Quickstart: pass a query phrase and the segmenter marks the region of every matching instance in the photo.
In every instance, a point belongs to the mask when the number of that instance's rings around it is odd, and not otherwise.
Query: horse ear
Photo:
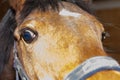
[[[25,1],[26,0],[9,0],[10,5],[17,13],[17,11],[21,11],[22,8]]]

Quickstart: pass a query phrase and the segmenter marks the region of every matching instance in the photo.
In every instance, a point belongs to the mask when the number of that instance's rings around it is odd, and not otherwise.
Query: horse
[[[105,36],[102,34],[105,32],[103,26],[92,14],[87,5],[84,1],[80,0],[9,0],[10,6],[10,8],[3,18],[0,24],[0,80],[109,80],[107,79],[114,80],[119,80],[120,78],[120,68],[118,63],[112,58],[108,56],[107,55],[103,48],[102,41]]]

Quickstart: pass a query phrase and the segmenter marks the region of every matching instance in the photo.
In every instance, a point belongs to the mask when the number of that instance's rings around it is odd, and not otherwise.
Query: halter
[[[14,65],[13,66],[15,70],[16,74],[16,80],[30,80],[25,72],[25,71],[21,63],[20,62],[20,61],[17,55],[18,53],[17,49],[15,48],[17,47],[15,41],[14,43],[14,47],[13,51],[14,55]]]
[[[85,80],[89,77],[100,71],[107,70],[113,70],[120,71],[120,67],[116,60],[113,59],[113,58],[105,56],[96,56],[98,57],[93,57],[87,60],[80,65],[70,73],[66,76],[64,80]]]
[[[113,58],[105,56],[96,56],[98,57],[93,57],[87,60],[81,64],[70,73],[66,76],[64,80],[86,80],[87,78],[100,71],[107,70],[113,70],[120,71],[120,67],[116,60],[113,59]],[[17,55],[18,53],[17,49],[16,48],[16,43],[14,43],[14,47],[13,51],[14,55],[14,67],[16,74],[16,80],[30,80],[25,71],[21,63],[20,62],[20,61]]]

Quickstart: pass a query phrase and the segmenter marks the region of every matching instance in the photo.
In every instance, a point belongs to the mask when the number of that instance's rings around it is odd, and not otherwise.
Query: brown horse
[[[88,12],[87,12],[89,8],[84,6],[85,5],[82,0],[62,0],[64,1],[58,0],[10,0],[10,4],[12,8],[8,12],[1,22],[0,26],[0,74],[0,80],[15,80],[15,73],[16,75],[16,80],[19,80],[20,77],[23,80],[65,80],[120,80],[120,70],[119,66],[116,61],[115,61],[111,58],[107,57],[106,53],[104,52],[101,39],[102,39],[102,34],[104,31],[104,29],[101,23],[93,16]],[[14,69],[13,67],[14,64]]]

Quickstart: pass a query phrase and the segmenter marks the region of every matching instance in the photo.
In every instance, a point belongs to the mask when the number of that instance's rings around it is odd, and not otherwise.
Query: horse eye
[[[106,40],[106,32],[102,32],[102,42],[105,38]]]
[[[36,36],[35,32],[34,32],[30,30],[23,30],[21,36],[26,43],[31,43],[36,37]]]
[[[102,41],[106,39],[106,37],[110,37],[110,34],[107,32],[102,32]]]

